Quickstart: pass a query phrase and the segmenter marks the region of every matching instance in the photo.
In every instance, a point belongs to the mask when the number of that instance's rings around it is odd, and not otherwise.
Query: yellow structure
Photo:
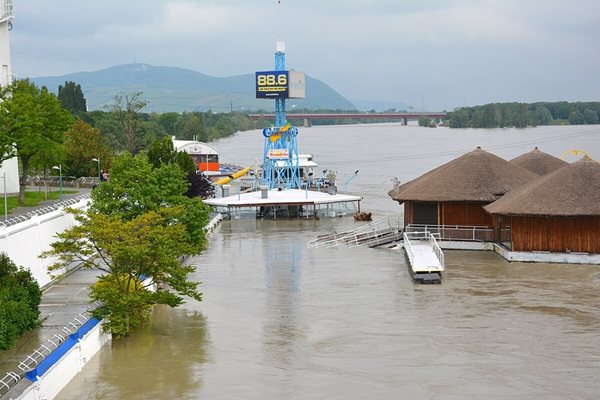
[[[250,171],[251,167],[247,167],[227,177],[221,179],[215,182],[216,185],[221,185],[226,184],[230,182],[235,179],[239,178],[245,175]]]

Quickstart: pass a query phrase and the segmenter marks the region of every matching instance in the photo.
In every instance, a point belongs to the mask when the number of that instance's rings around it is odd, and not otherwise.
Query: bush
[[[195,172],[189,172],[187,178],[190,185],[186,194],[186,196],[190,198],[197,197],[202,197],[203,199],[212,198],[215,196],[215,187],[207,176],[197,171]]]
[[[41,291],[38,284],[33,278],[30,272],[22,268],[18,268],[5,253],[0,253],[0,350],[4,350],[12,348],[20,335],[38,326],[39,314],[39,305],[41,301]]]

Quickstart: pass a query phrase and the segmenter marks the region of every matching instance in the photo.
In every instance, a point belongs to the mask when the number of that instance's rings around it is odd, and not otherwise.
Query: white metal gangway
[[[438,244],[435,235],[428,231],[414,231],[412,232],[404,232],[403,236],[404,248],[407,254],[413,277],[416,281],[427,282],[439,282],[442,274],[445,268],[444,254]]]
[[[402,230],[399,217],[387,217],[372,222],[366,225],[360,227],[353,230],[325,235],[321,236],[314,240],[310,241],[307,245],[309,247],[332,248],[340,245],[355,246],[366,245],[370,247],[374,247],[402,240]]]

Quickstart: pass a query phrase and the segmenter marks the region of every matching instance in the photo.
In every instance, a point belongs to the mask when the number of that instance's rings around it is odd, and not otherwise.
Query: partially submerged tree
[[[106,329],[117,336],[124,335],[136,325],[148,317],[150,306],[154,304],[166,304],[174,307],[182,303],[184,295],[200,300],[202,295],[198,290],[198,283],[189,280],[189,276],[194,270],[194,266],[182,265],[181,260],[183,256],[196,254],[203,250],[205,242],[204,227],[208,223],[209,209],[198,198],[190,199],[184,195],[188,185],[185,175],[177,165],[161,165],[154,169],[144,154],[133,156],[126,152],[113,160],[110,180],[97,187],[92,193],[92,204],[87,212],[72,210],[78,222],[73,228],[58,235],[59,239],[44,256],[58,256],[59,261],[50,268],[55,270],[75,261],[80,261],[86,267],[99,269],[104,273],[92,289],[91,298],[102,302],[102,307],[96,311],[96,316],[108,319]],[[150,281],[161,289],[156,292],[151,291],[148,285]]]
[[[178,221],[184,223],[187,229],[187,234],[181,238],[194,246],[194,253],[198,253],[203,248],[205,239],[203,229],[209,220],[209,207],[202,203],[199,198],[190,199],[185,196],[189,185],[186,178],[186,174],[175,164],[162,165],[154,169],[145,155],[132,156],[128,153],[124,153],[113,160],[110,175],[110,180],[102,184],[92,192],[92,201],[91,210],[96,213],[111,215],[119,214],[125,220],[130,220],[150,211],[157,211],[164,207],[182,206],[186,209],[184,214],[178,217]]]
[[[40,89],[33,83],[26,79],[16,81],[7,87],[0,90],[0,162],[17,155],[21,163],[22,171],[20,178],[19,204],[24,204],[26,181],[32,161],[38,156],[42,158],[61,151],[64,138],[64,132],[69,128],[73,121],[71,114],[62,108],[57,98],[44,87]]]
[[[181,257],[196,252],[197,248],[182,238],[187,236],[186,225],[180,222],[186,209],[182,206],[177,206],[144,213],[131,219],[125,219],[119,214],[107,215],[96,213],[85,213],[80,210],[72,210],[78,223],[71,229],[59,234],[59,241],[52,244],[52,250],[45,252],[42,256],[58,256],[58,260],[49,270],[57,270],[73,262],[81,262],[84,267],[98,269],[103,273],[91,289],[91,300],[101,302],[101,306],[93,312],[96,317],[106,319],[104,326],[105,330],[118,337],[127,334],[134,327],[148,318],[151,306],[157,304],[163,304],[175,307],[182,304],[185,296],[201,301],[201,294],[198,289],[199,282],[189,281],[189,275],[196,269],[191,265],[181,265]],[[152,285],[156,285],[161,289],[153,290]]]
[[[0,253],[0,350],[4,350],[12,348],[20,335],[34,328],[38,325],[39,315],[39,305],[41,301],[41,291],[38,284],[27,269],[18,268],[10,258],[4,253]]]

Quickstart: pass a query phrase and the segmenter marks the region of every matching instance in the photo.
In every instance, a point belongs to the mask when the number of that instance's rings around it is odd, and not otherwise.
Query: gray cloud
[[[13,68],[20,77],[54,75],[83,70],[94,70],[135,60],[156,65],[170,65],[193,69],[216,76],[241,74],[272,67],[274,43],[279,37],[286,41],[288,65],[323,80],[348,98],[398,101],[433,109],[496,101],[593,100],[598,98],[600,82],[596,77],[600,62],[596,40],[600,35],[600,2],[593,0],[474,1],[466,0],[379,0],[281,1],[239,1],[143,0],[88,2],[61,0],[30,0],[16,3],[16,18],[11,37]]]

